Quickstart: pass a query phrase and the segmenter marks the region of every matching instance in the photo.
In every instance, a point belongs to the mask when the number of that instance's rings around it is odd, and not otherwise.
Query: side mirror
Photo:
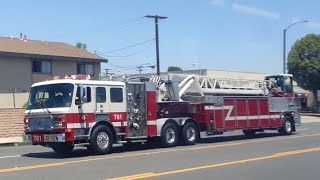
[[[80,104],[82,104],[87,103],[88,97],[87,99],[88,96],[87,87],[82,85],[80,85],[80,98],[79,96],[80,100]]]

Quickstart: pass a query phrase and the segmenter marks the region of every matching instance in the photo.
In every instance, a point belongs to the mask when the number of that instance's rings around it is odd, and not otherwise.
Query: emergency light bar
[[[66,75],[53,76],[46,79],[49,80],[60,80],[65,79],[80,80],[89,80],[91,79],[90,75],[80,74],[73,75],[65,74]]]

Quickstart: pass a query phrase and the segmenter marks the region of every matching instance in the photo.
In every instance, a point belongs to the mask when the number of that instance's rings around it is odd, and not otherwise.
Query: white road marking
[[[299,129],[295,129],[298,131],[305,131],[309,129],[310,128],[303,128]]]
[[[13,155],[11,156],[4,156],[0,157],[0,159],[10,158],[21,157],[21,155]]]

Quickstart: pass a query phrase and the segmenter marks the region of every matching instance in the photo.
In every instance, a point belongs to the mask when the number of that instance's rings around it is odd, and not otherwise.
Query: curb
[[[23,141],[25,142],[12,142],[4,143],[0,143],[0,147],[9,146],[21,146],[28,145],[32,145],[31,142],[27,142]]]
[[[15,146],[27,144],[29,142],[24,142],[22,137],[9,137],[5,138],[0,138],[0,146]]]
[[[309,116],[320,117],[320,114],[314,113],[300,113],[301,116]]]

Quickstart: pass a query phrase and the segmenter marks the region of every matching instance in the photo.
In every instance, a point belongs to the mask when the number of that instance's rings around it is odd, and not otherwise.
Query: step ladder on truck
[[[145,142],[168,147],[172,147],[182,143],[188,145],[193,145],[199,140],[201,131],[206,135],[222,134],[227,131],[242,130],[245,135],[252,136],[257,132],[261,132],[265,130],[278,130],[280,134],[288,135],[295,131],[295,127],[300,124],[299,103],[294,96],[292,86],[292,75],[286,74],[268,76],[263,80],[231,79],[192,75],[170,74],[165,77],[142,78],[127,80],[123,82],[117,81],[100,81],[88,80],[88,76],[80,75],[71,76],[67,75],[47,81],[36,83],[31,87],[30,96],[24,120],[25,134],[25,140],[31,141],[35,145],[40,145],[50,147],[58,153],[68,153],[76,146],[84,146],[98,154],[110,153],[113,144],[117,143],[124,144],[131,144],[137,142]]]

